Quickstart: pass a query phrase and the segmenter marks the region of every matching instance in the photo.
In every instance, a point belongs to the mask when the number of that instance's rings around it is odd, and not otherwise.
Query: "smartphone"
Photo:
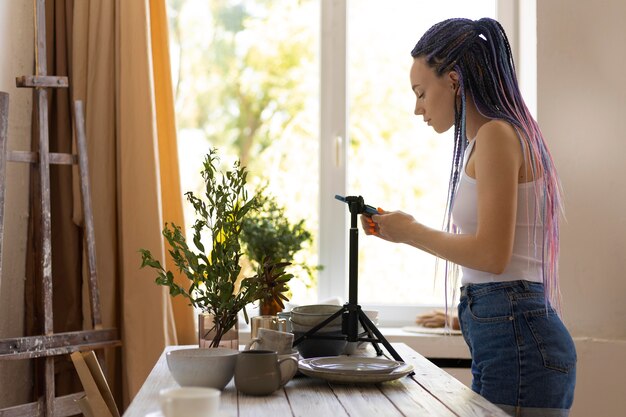
[[[375,207],[365,204],[364,205],[364,209],[363,214],[370,215],[379,214],[378,211]],[[335,194],[335,199],[347,203],[345,204],[349,204],[349,203],[344,196],[336,195]]]

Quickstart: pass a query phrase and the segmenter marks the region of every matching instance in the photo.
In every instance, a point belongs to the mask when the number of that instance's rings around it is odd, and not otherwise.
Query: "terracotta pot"
[[[280,305],[276,300],[272,298],[273,299],[267,300],[264,299],[260,300],[260,315],[268,315],[273,316],[278,315],[276,314],[284,309]]]

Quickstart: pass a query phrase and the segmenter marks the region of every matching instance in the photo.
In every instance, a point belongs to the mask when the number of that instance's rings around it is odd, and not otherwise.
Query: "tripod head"
[[[352,214],[364,214],[369,215],[378,214],[378,211],[375,207],[365,204],[362,196],[350,196],[344,197],[339,195],[335,195],[335,199],[344,202],[348,205],[349,209]]]

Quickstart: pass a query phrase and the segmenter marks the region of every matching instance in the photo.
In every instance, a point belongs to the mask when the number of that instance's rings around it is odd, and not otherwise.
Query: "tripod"
[[[363,213],[372,214],[372,207],[364,204],[363,196],[352,196],[344,197],[336,196],[336,198],[347,203],[351,214],[351,223],[349,233],[349,301],[342,308],[295,340],[293,344],[294,347],[306,339],[323,339],[346,340],[350,342],[371,342],[378,356],[384,355],[378,344],[381,343],[396,361],[404,361],[362,310],[357,300],[358,288],[358,238],[357,215]],[[317,334],[317,332],[341,315],[342,321],[342,336],[329,336]],[[359,334],[358,329],[359,322],[364,331]]]

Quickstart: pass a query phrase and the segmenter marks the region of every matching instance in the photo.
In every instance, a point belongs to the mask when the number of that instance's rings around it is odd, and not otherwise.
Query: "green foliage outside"
[[[178,48],[179,69],[175,91],[179,129],[201,128],[210,144],[235,151],[242,165],[248,167],[254,164],[253,158],[272,145],[276,138],[288,130],[305,107],[307,95],[303,93],[303,68],[314,60],[314,38],[288,15],[290,11],[312,3],[311,1],[273,1],[261,0],[241,2],[218,0],[204,0],[194,4],[208,4],[210,14],[198,29],[203,29],[198,33],[191,33],[179,17],[186,5],[192,5],[195,1],[169,0],[172,36]]]

